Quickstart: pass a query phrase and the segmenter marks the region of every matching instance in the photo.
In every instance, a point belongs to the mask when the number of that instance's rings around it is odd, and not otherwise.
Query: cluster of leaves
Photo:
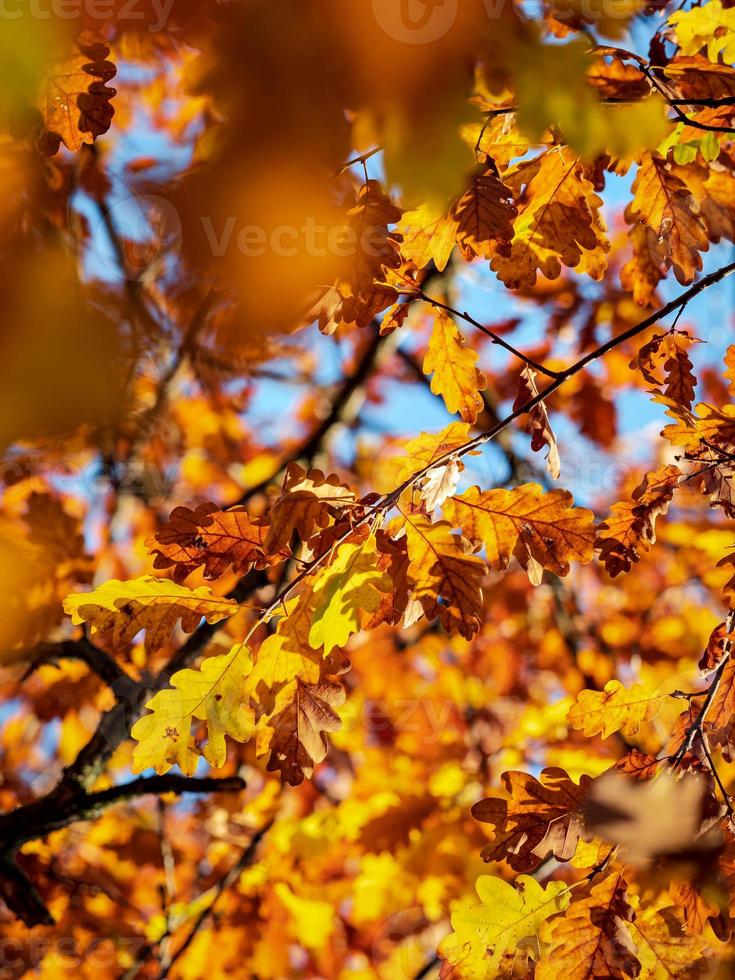
[[[0,374],[3,462],[0,508],[0,691],[7,705],[0,737],[2,964],[9,976],[218,976],[361,978],[666,977],[729,976],[735,920],[735,559],[735,350],[728,325],[688,305],[735,270],[719,258],[735,234],[735,15],[725,3],[594,5],[546,0],[537,11],[466,2],[440,36],[408,44],[405,33],[422,27],[383,1],[176,3],[161,23],[114,0],[106,17],[3,19],[0,118],[2,328],[8,354]],[[625,421],[631,406],[669,420],[653,440]],[[584,485],[597,459],[604,477]],[[465,293],[484,313],[462,311]]]

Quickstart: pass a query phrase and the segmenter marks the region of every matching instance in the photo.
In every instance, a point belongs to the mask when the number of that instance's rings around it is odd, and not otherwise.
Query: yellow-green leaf
[[[64,609],[76,626],[84,622],[90,625],[92,634],[107,638],[116,647],[129,644],[140,631],[146,630],[145,646],[149,652],[157,650],[167,643],[178,620],[184,632],[192,632],[204,617],[211,625],[234,614],[238,608],[235,600],[217,596],[206,586],[190,589],[166,579],[144,576],[130,581],[110,580],[92,592],[68,595],[64,601]]]
[[[150,712],[135,723],[131,735],[138,742],[133,755],[135,773],[151,768],[162,774],[176,763],[187,776],[194,772],[202,755],[212,767],[221,767],[226,759],[225,734],[240,742],[247,741],[252,732],[253,720],[252,713],[243,702],[245,694],[245,679],[251,668],[250,652],[244,644],[237,644],[226,654],[206,658],[200,669],[184,669],[172,675],[170,688],[158,692],[146,705]],[[208,742],[201,748],[191,734],[191,723],[197,720],[207,722]]]

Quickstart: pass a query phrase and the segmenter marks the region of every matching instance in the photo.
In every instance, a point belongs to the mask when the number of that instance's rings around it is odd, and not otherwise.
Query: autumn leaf
[[[604,977],[614,980],[640,976],[641,967],[630,930],[630,924],[634,918],[634,911],[627,898],[626,883],[620,874],[614,872],[590,889],[588,898],[574,900],[563,916],[542,924],[539,937],[550,947],[538,963],[536,970],[537,980],[555,980],[561,975],[570,980],[584,980],[591,977]]]
[[[585,175],[581,161],[570,150],[557,148],[544,153],[530,161],[524,161],[502,176],[517,202],[518,214],[514,224],[514,236],[507,254],[497,254],[492,261],[492,267],[508,288],[530,288],[536,283],[538,271],[552,281],[560,276],[562,266],[575,269],[597,280],[601,278],[607,266],[606,254],[609,246],[599,208],[602,202]]]
[[[731,64],[735,61],[735,15],[731,9],[725,9],[719,0],[711,0],[701,6],[685,11],[676,11],[669,16],[669,23],[674,26],[676,39],[682,54],[693,55],[705,48],[710,61],[717,62],[720,54],[725,62]]]
[[[91,592],[68,595],[64,602],[64,609],[76,626],[87,622],[91,627],[92,634],[107,640],[115,647],[124,646],[132,642],[138,633],[145,630],[145,645],[149,652],[159,649],[167,643],[179,619],[184,632],[192,632],[204,618],[211,625],[234,614],[238,608],[235,600],[216,596],[205,585],[192,590],[168,580],[144,576],[136,579],[123,582],[113,579]]]
[[[465,422],[474,423],[484,406],[480,392],[487,387],[486,378],[476,366],[478,355],[466,345],[465,339],[450,316],[443,310],[437,308],[434,312],[434,322],[428,349],[423,361],[423,372],[428,375],[433,373],[430,390],[435,394],[441,395],[450,414],[459,413]]]
[[[306,471],[294,462],[288,467],[280,494],[273,503],[270,514],[271,525],[266,536],[265,545],[267,552],[273,554],[287,549],[294,530],[304,542],[318,531],[328,526],[334,515],[355,502],[355,494],[334,475],[325,476],[320,470]]]
[[[375,537],[371,536],[366,541],[359,543],[345,543],[340,546],[333,562],[318,573],[313,585],[313,589],[316,605],[309,634],[309,643],[316,649],[323,646],[325,655],[329,654],[333,648],[345,646],[350,636],[360,629],[360,612],[375,613],[381,601],[380,593],[391,591],[392,583],[390,577],[378,567]]]
[[[629,927],[641,966],[639,977],[643,980],[666,980],[678,977],[696,976],[701,959],[707,948],[707,942],[699,936],[686,934],[676,909],[664,900],[638,908],[634,902],[635,916]]]
[[[502,252],[513,237],[513,221],[517,214],[511,191],[505,186],[493,164],[483,172],[474,175],[465,193],[455,205],[453,217],[457,223],[457,239],[464,253],[470,257],[492,258],[496,251]]]
[[[655,526],[658,517],[666,514],[676,488],[683,476],[677,466],[665,465],[647,474],[633,492],[631,500],[613,504],[610,516],[598,526],[596,547],[600,549],[600,557],[611,577],[630,570],[632,565],[640,560],[640,556],[655,543]]]
[[[650,721],[657,715],[663,701],[663,696],[649,696],[644,685],[634,685],[627,689],[618,680],[610,680],[602,692],[586,690],[579,693],[576,704],[569,709],[568,720],[572,728],[583,731],[587,738],[601,733],[603,739],[620,730],[628,738],[635,736],[642,724]]]
[[[410,562],[408,573],[414,596],[421,604],[428,619],[439,618],[447,632],[457,631],[468,639],[478,630],[482,614],[482,598],[481,583],[485,570],[485,564],[477,557],[467,554],[458,535],[452,533],[450,524],[444,521],[433,523],[421,515],[405,515],[405,526]]]
[[[285,559],[288,555],[284,550],[273,556],[267,556],[264,542],[269,530],[269,523],[262,519],[252,520],[244,508],[238,507],[223,511],[214,504],[200,504],[195,510],[180,506],[173,510],[167,524],[145,541],[154,557],[154,567],[158,569],[171,569],[175,581],[181,582],[197,568],[202,567],[205,579],[218,579],[231,567],[236,574],[244,574],[255,565],[262,567],[270,561]]]
[[[106,84],[116,73],[116,67],[107,60],[110,50],[103,37],[92,32],[83,32],[76,41],[76,50],[53,58],[45,66],[37,97],[37,103],[41,114],[43,130],[39,143],[44,153],[55,154],[62,142],[71,151],[78,151],[83,144],[90,144],[109,129],[114,110],[110,103],[116,92]]]
[[[380,285],[385,280],[387,271],[398,269],[401,264],[400,246],[401,238],[399,233],[390,230],[388,226],[401,220],[402,211],[394,205],[376,180],[369,180],[358,190],[356,203],[347,212],[346,238],[350,246],[350,253],[344,261],[340,275],[334,286],[334,305],[320,311],[319,321],[321,331],[332,334],[340,323],[366,327],[376,315],[395,301],[395,292]]]
[[[721,843],[721,837],[715,826],[708,832],[704,822],[703,802],[705,787],[703,780],[692,773],[679,778],[667,770],[651,779],[631,780],[614,771],[599,777],[592,786],[587,803],[587,824],[592,833],[617,846],[627,861],[645,863],[654,859],[717,850]]]
[[[415,264],[418,269],[424,269],[431,261],[441,273],[446,269],[457,240],[459,224],[455,217],[446,215],[446,210],[432,203],[426,203],[416,210],[404,213],[397,226],[397,231],[402,237],[401,252],[404,258]]]
[[[634,198],[625,211],[628,223],[642,222],[653,231],[659,243],[663,244],[666,263],[672,267],[677,279],[683,283],[691,283],[696,272],[702,268],[701,252],[709,250],[707,230],[697,208],[692,208],[692,196],[689,189],[683,181],[672,173],[664,160],[656,154],[646,153],[642,158],[633,186]]]
[[[593,516],[590,511],[572,506],[572,495],[565,490],[554,490],[546,493],[536,484],[525,484],[512,490],[496,490],[482,491],[475,486],[464,494],[447,499],[443,508],[444,515],[451,524],[459,527],[470,540],[484,546],[490,566],[502,572],[507,568],[511,557],[515,556],[534,584],[540,584],[542,568],[559,575],[568,575],[571,560],[586,562],[591,560],[594,537]]]
[[[551,882],[544,887],[531,877],[521,874],[516,880],[517,888],[498,877],[483,875],[478,878],[475,886],[479,901],[464,901],[452,912],[451,921],[453,932],[442,941],[439,947],[439,954],[452,968],[451,976],[468,980],[480,980],[506,975],[504,970],[525,954],[532,955],[533,943],[524,942],[533,938],[544,921],[567,908],[570,899],[568,887],[562,882]]]
[[[173,674],[170,687],[160,691],[145,704],[149,712],[136,722],[131,733],[138,743],[133,753],[134,771],[141,772],[151,767],[162,774],[176,763],[185,775],[193,774],[202,755],[214,768],[223,766],[227,757],[225,734],[240,742],[247,741],[253,730],[253,716],[244,703],[244,680],[251,668],[250,652],[243,644],[237,644],[226,654],[205,658],[200,669],[183,669]],[[203,748],[191,733],[191,725],[198,720],[207,724],[207,741]]]
[[[590,777],[583,777],[579,785],[575,784],[562,769],[550,767],[542,771],[538,780],[526,773],[514,771],[504,773],[502,779],[506,796],[485,798],[472,806],[472,814],[477,821],[490,824],[495,828],[493,841],[485,847],[482,857],[487,861],[504,859],[516,871],[529,871],[535,868],[551,853],[559,861],[568,861],[573,855],[580,839],[585,839],[584,805],[591,785]]]
[[[422,432],[418,437],[408,440],[402,448],[402,453],[389,461],[396,484],[401,484],[436,461],[450,454],[463,446],[469,439],[470,426],[466,423],[454,422],[439,432],[434,433]]]
[[[561,464],[556,437],[553,431],[545,404],[542,400],[532,408],[529,413],[528,430],[532,437],[531,444],[532,451],[537,452],[547,445],[548,449],[546,460],[547,470],[553,479],[558,479],[561,473]],[[521,372],[519,390],[512,409],[516,411],[539,394],[536,379],[538,374],[527,365]]]
[[[282,688],[277,695],[274,709],[265,722],[260,725],[258,733],[258,756],[270,752],[267,771],[281,771],[283,780],[293,785],[299,785],[305,777],[310,777],[316,764],[325,758],[328,744],[324,733],[338,731],[341,723],[336,710],[344,701],[344,691],[341,686],[324,680],[314,685],[305,684],[297,678]]]

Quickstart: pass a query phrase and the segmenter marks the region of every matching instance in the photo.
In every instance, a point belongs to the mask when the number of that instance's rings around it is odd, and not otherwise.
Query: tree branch
[[[137,683],[111,655],[94,645],[84,636],[77,640],[69,639],[57,642],[41,643],[34,650],[29,652],[28,657],[30,665],[25,677],[39,666],[52,663],[62,659],[74,659],[84,662],[92,672],[102,679],[113,691],[118,698],[126,695]]]
[[[408,295],[414,295],[419,299],[434,307],[442,310],[468,323],[491,339],[493,343],[502,347],[507,351],[533,369],[551,378],[559,377],[559,373],[547,368],[521,352],[474,318],[466,312],[461,312],[440,301],[429,296],[418,287],[415,291],[411,291]]]
[[[112,805],[148,795],[221,792],[236,792],[245,788],[246,782],[240,777],[210,778],[191,778],[172,773],[163,775],[143,777],[96,792],[70,791],[67,786],[58,786],[56,790],[36,801],[0,816],[0,839],[3,851],[14,850],[26,843],[44,837],[77,821],[93,818]]]

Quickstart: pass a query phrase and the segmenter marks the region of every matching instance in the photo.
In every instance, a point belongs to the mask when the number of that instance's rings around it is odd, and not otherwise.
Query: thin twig
[[[512,355],[537,371],[553,379],[558,377],[559,373],[548,368],[524,354],[466,312],[461,312],[442,302],[429,296],[422,289],[418,288],[415,291],[415,296],[428,304],[462,320],[468,323],[491,339],[493,343],[502,347]]]

